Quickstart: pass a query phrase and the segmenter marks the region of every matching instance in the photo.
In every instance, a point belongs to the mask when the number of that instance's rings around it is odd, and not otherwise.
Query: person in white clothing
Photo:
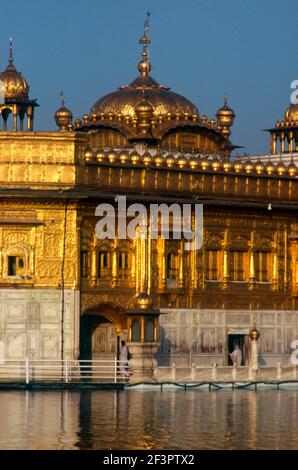
[[[126,380],[124,381],[128,381],[129,377],[128,365],[129,351],[125,341],[121,341],[121,347],[119,361],[120,359],[120,371],[122,375],[122,377]]]
[[[234,366],[241,366],[242,360],[242,353],[238,345],[239,344],[236,344],[232,353],[229,353],[231,359]]]

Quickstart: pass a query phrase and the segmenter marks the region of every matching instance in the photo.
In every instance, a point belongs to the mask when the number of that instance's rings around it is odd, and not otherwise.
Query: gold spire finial
[[[61,102],[61,106],[64,107],[65,105],[65,99],[63,90],[62,89],[60,94]]]
[[[144,46],[141,55],[142,55],[142,59],[140,63],[139,64],[139,70],[142,76],[148,76],[149,73],[151,69],[151,65],[148,59],[149,59],[149,47],[151,42],[149,36],[149,24],[150,12],[147,12],[147,17],[145,21],[144,22],[144,33],[142,37],[140,38],[139,43]]]
[[[10,37],[9,46],[9,63],[12,64],[13,64],[13,41],[12,37]]]

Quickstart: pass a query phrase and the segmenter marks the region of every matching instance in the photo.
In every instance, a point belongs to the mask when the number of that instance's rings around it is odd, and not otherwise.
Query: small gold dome
[[[227,97],[225,97],[224,102],[224,106],[220,108],[217,112],[217,121],[219,126],[224,127],[230,127],[232,126],[234,122],[235,114],[233,110],[228,105]]]
[[[10,46],[9,63],[4,72],[0,73],[0,81],[4,86],[4,99],[12,99],[20,101],[24,101],[28,99],[29,91],[29,85],[25,78],[16,69],[13,63],[12,40],[10,40]]]
[[[271,161],[269,160],[266,165],[265,168],[266,172],[270,177],[273,173],[274,174],[276,168],[275,167]]]
[[[142,100],[142,101],[137,104],[135,108],[135,113],[137,117],[138,122],[138,126],[140,130],[143,134],[147,134],[147,133],[151,127],[151,121],[153,116],[154,110],[152,105],[147,101],[146,102],[145,93]]]
[[[151,64],[147,59],[140,61],[138,65],[138,69],[142,77],[143,76],[148,76],[151,70],[152,69]]]
[[[78,118],[76,118],[74,122],[75,127],[77,128],[81,126],[81,120]]]
[[[245,171],[247,174],[251,174],[253,172],[254,168],[254,165],[249,159],[245,161],[244,166]]]
[[[136,297],[135,302],[136,309],[137,308],[141,310],[144,310],[152,308],[153,302],[151,297],[146,293],[141,293]]]
[[[105,159],[105,152],[102,150],[98,150],[96,153],[96,159],[99,163],[104,161]]]
[[[147,151],[147,153],[146,151],[142,157],[142,160],[145,166],[149,166],[152,162],[152,158],[151,154]]]
[[[89,161],[93,160],[93,153],[91,149],[92,148],[87,148],[84,153],[85,160],[88,162]]]
[[[115,151],[114,150],[110,150],[108,153],[108,158],[109,162],[113,164],[113,163],[117,162],[118,158],[118,157]]]
[[[285,114],[285,121],[288,122],[292,122],[297,123],[298,121],[298,104],[290,104],[288,108],[286,109]]]
[[[140,162],[140,155],[135,151],[131,154],[130,159],[132,164],[134,165],[138,165]]]
[[[296,177],[298,169],[297,168],[293,161],[292,160],[290,164],[287,168],[288,175],[291,177]]]
[[[208,119],[206,115],[204,113],[201,117],[201,119],[200,119],[202,124],[206,124]]]
[[[210,123],[208,123],[210,127],[214,128],[216,124],[216,119],[215,121],[214,117],[212,117],[209,122]]]
[[[152,117],[153,113],[153,106],[147,101],[146,100],[145,96],[144,96],[141,102],[138,103],[135,108],[135,112],[138,117],[150,119]]]
[[[164,159],[162,155],[158,153],[157,154],[154,158],[154,162],[155,166],[159,167],[164,165]]]
[[[178,167],[181,168],[181,169],[186,167],[187,165],[187,161],[184,155],[182,154],[178,156],[177,161]]]
[[[257,174],[260,175],[264,173],[265,168],[261,160],[259,158],[257,162],[256,161],[255,169]]]
[[[234,162],[234,170],[236,173],[240,173],[243,172],[244,168],[242,161],[239,159]]]
[[[283,176],[286,172],[286,167],[282,161],[280,160],[276,168],[277,172],[279,176]]]
[[[208,169],[210,166],[210,162],[206,156],[205,156],[199,160],[199,164],[202,170],[204,171],[208,170]]]
[[[72,129],[72,123],[73,115],[71,111],[67,108],[65,106],[65,102],[63,92],[61,92],[61,106],[56,112],[54,116],[57,125],[61,132],[62,131],[67,131]]]
[[[220,160],[218,158],[214,158],[216,159],[212,160],[211,164],[213,171],[218,171],[220,170],[222,165],[221,164]]]
[[[128,162],[130,158],[127,152],[125,151],[121,151],[119,158],[119,159],[121,163],[122,164],[126,164]]]
[[[260,334],[256,327],[256,323],[254,320],[254,325],[252,329],[250,330],[249,335],[250,339],[253,341],[257,341],[259,339],[260,335]]]
[[[194,156],[192,156],[189,161],[189,165],[192,170],[195,170],[198,166],[198,159]]]
[[[166,165],[170,168],[174,166],[176,162],[176,161],[173,155],[172,154],[168,154],[166,158]]]
[[[228,160],[227,160],[223,162],[223,168],[225,172],[229,172],[230,171],[232,167],[232,163]]]

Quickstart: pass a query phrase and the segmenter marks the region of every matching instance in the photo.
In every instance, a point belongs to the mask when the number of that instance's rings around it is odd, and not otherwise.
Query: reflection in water
[[[7,449],[190,449],[298,449],[298,424],[297,409],[298,391],[225,391],[217,392],[187,391],[166,392],[152,391],[133,391],[117,392],[112,391],[68,392],[0,392],[0,449]]]

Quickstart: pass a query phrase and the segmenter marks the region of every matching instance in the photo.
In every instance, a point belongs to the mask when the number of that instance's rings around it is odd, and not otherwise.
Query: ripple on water
[[[193,391],[127,391],[123,392],[105,391],[75,392],[0,392],[0,449],[104,449],[108,450],[123,449],[249,449],[298,449],[298,390],[233,391],[207,392]]]

